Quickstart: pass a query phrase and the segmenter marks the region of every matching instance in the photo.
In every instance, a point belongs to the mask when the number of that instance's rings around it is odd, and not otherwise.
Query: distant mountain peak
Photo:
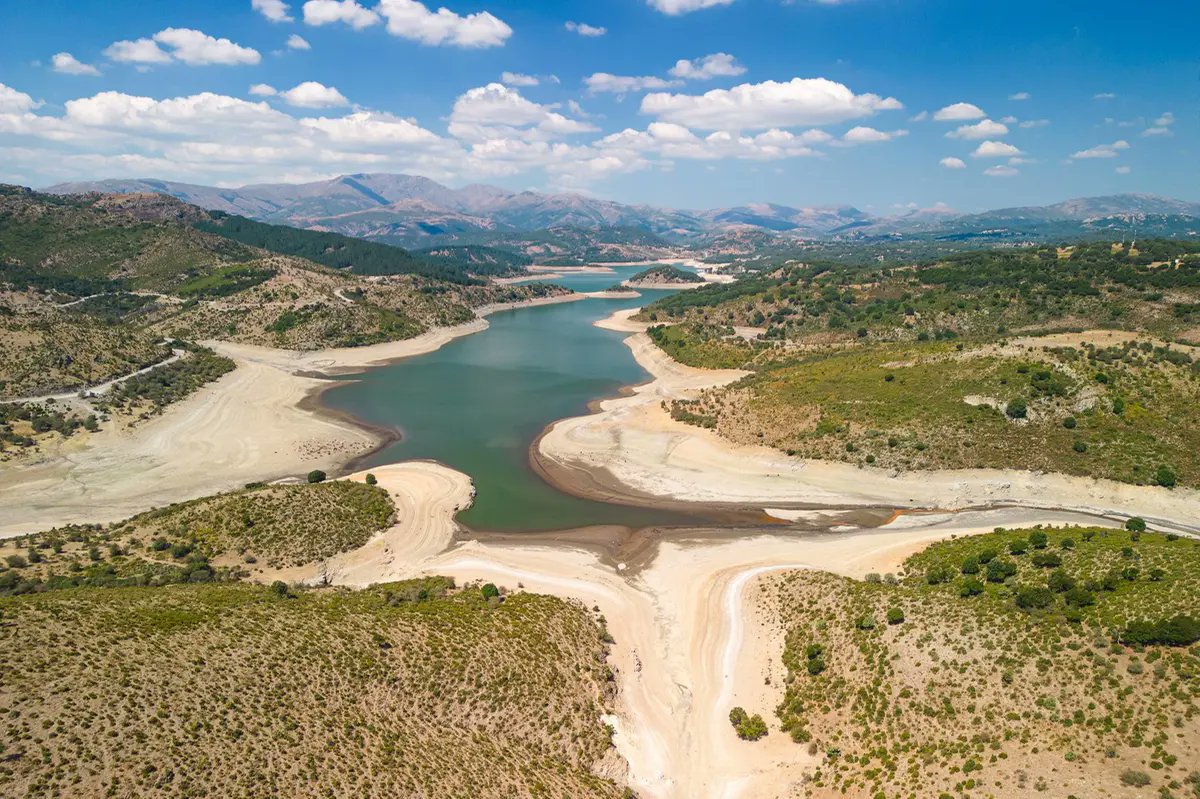
[[[530,190],[512,191],[488,184],[472,184],[455,189],[419,175],[361,172],[303,184],[257,184],[234,188],[219,188],[147,178],[60,184],[46,190],[55,193],[107,192],[168,194],[191,204],[271,222],[336,231],[368,238],[386,236],[410,246],[442,244],[473,233],[516,233],[552,229],[639,229],[675,240],[709,239],[738,231],[762,231],[778,236],[807,239],[884,236],[943,235],[1070,235],[1071,230],[1085,233],[1091,220],[1110,228],[1126,223],[1131,228],[1147,217],[1200,218],[1200,204],[1147,194],[1129,193],[1070,199],[1053,205],[1004,208],[975,214],[961,214],[945,206],[907,210],[889,217],[876,217],[852,205],[837,204],[797,207],[771,202],[755,202],[731,207],[692,211],[624,204],[576,193],[543,193]]]

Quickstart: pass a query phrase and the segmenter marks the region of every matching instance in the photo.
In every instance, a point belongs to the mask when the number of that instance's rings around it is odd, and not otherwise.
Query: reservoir
[[[622,341],[628,334],[594,328],[593,323],[621,309],[646,305],[670,291],[644,291],[641,298],[585,300],[504,311],[490,315],[488,330],[456,339],[436,351],[372,370],[324,394],[323,402],[369,423],[402,431],[400,439],[371,456],[362,467],[415,459],[435,460],[470,475],[478,492],[473,506],[457,518],[472,529],[509,532],[551,530],[603,524],[637,527],[685,522],[677,512],[587,500],[564,494],[543,481],[529,466],[529,448],[546,426],[558,420],[587,413],[590,401],[617,395],[621,388],[650,379]],[[577,274],[551,280],[580,292],[604,290],[646,268],[614,267],[615,274]]]

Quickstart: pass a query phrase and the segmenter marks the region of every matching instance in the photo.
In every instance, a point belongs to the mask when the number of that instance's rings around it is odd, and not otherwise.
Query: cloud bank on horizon
[[[579,190],[626,200],[685,206],[762,199],[852,200],[867,205],[918,201],[987,204],[1006,199],[1051,200],[1065,195],[1136,190],[1187,196],[1200,162],[1184,130],[1196,122],[1173,90],[1183,66],[1164,56],[1139,54],[1144,80],[1132,83],[1122,54],[1093,72],[1096,84],[1080,89],[1074,77],[1086,58],[1065,45],[997,81],[995,71],[965,63],[948,74],[936,49],[915,47],[902,60],[857,34],[896,18],[916,44],[925,37],[946,47],[944,27],[975,30],[961,47],[978,46],[980,11],[947,6],[928,31],[885,0],[798,0],[765,5],[733,0],[647,0],[642,7],[607,9],[567,0],[560,8],[519,0],[429,6],[419,0],[218,0],[202,9],[145,9],[129,0],[115,0],[108,24],[62,29],[48,12],[26,11],[17,44],[0,57],[0,180],[33,184],[112,177],[151,177],[221,185],[321,179],[348,172],[403,171],[451,182],[495,181],[518,187]],[[1010,56],[1016,68],[1027,45],[996,24],[989,29],[991,58]],[[1083,37],[1107,37],[1063,16]]]

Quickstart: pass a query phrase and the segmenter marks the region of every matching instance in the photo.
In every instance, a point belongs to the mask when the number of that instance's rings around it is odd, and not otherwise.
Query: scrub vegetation
[[[315,484],[259,485],[152,510],[111,525],[76,525],[0,541],[0,594],[20,594],[81,586],[139,586],[181,582],[204,582],[237,579],[249,563],[278,568],[322,560],[365,544],[371,536],[393,523],[395,508],[386,490],[350,480]]]
[[[408,796],[620,797],[621,791],[592,771],[612,756],[607,730],[599,720],[613,690],[597,621],[582,607],[552,598],[521,593],[485,598],[478,588],[455,589],[449,580],[434,578],[359,591],[303,591],[238,584],[177,585],[158,588],[75,589],[0,599],[0,709],[0,794],[13,797],[95,796],[382,797]]]
[[[1083,528],[1006,530],[935,544],[906,561],[902,577],[870,575],[865,583],[814,572],[798,572],[773,580],[771,590],[788,631],[784,656],[788,671],[786,695],[777,712],[785,734],[822,759],[809,786],[813,797],[854,796],[1140,796],[1148,787],[1162,796],[1191,796],[1197,792],[1196,764],[1200,761],[1200,618],[1195,599],[1200,587],[1200,541],[1142,531],[1136,520],[1131,531]]]
[[[833,459],[901,469],[994,467],[1036,469],[1147,484],[1200,486],[1200,432],[1193,409],[1200,398],[1200,351],[1185,342],[1200,339],[1194,307],[1200,308],[1200,261],[1195,244],[1141,241],[1136,248],[1111,244],[970,253],[932,264],[878,270],[844,267],[797,266],[665,298],[642,313],[648,320],[671,323],[651,328],[650,335],[671,357],[693,366],[750,369],[753,374],[738,383],[669,406],[676,419],[712,428],[738,443],[763,443],[799,457]],[[765,331],[751,342],[732,332],[735,325],[756,325]]]

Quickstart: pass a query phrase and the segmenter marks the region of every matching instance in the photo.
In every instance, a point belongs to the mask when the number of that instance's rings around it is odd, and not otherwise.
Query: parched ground
[[[553,598],[523,594],[487,600],[477,588],[447,593],[445,580],[433,579],[354,592],[325,590],[284,597],[263,587],[243,585],[184,585],[159,588],[76,589],[0,599],[0,795],[11,797],[99,796],[154,797],[618,797],[615,785],[591,772],[610,752],[608,733],[599,720],[610,687],[598,624],[585,609]]]
[[[786,734],[824,760],[801,794],[813,797],[1008,797],[1041,795],[1063,797],[1195,796],[1200,792],[1200,650],[1197,646],[1128,645],[1130,624],[1188,614],[1200,620],[1200,542],[1147,533],[1067,529],[1045,531],[1048,541],[1038,549],[1037,531],[1009,531],[936,544],[907,561],[903,579],[859,582],[817,572],[796,572],[774,580],[769,589],[788,630],[785,660],[789,673],[785,700],[777,710]],[[997,582],[980,560],[1011,564],[1016,573]],[[1013,540],[1026,543],[1024,554],[1010,554]]]

